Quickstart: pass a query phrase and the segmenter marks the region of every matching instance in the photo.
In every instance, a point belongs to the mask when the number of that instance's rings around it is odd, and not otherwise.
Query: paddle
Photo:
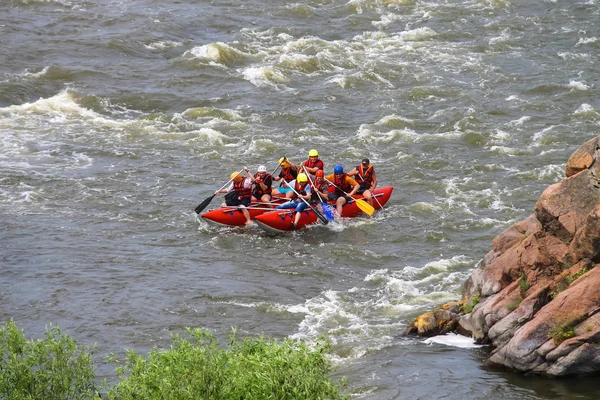
[[[289,188],[310,208],[324,225],[327,225],[329,222],[327,218],[316,209],[305,199],[292,187],[294,185],[289,185],[289,182],[287,186]]]
[[[369,204],[365,201],[361,199],[357,199],[345,192],[340,188],[332,182],[326,179],[325,180],[341,191],[347,196],[351,197],[356,203],[359,209],[368,215],[371,216],[375,210],[374,207]]]
[[[213,193],[210,197],[206,199],[196,207],[194,211],[198,214],[199,214],[208,206],[215,196],[217,194]],[[234,178],[232,178],[224,185],[217,191],[221,190],[231,183],[235,177],[234,175]],[[240,170],[236,176],[240,174],[245,170],[243,169],[241,170]]]
[[[329,205],[324,201],[320,193],[315,186],[313,181],[312,180],[308,171],[307,171],[305,166],[303,164],[303,168],[312,186],[316,191],[317,195],[321,201],[321,205],[322,207],[323,213],[330,222],[334,221],[334,215],[333,211]]]

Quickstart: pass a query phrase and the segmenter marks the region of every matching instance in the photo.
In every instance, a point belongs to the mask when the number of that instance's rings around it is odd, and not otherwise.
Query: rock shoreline
[[[600,136],[585,142],[568,160],[565,170],[565,178],[545,190],[536,203],[532,215],[508,228],[492,241],[492,249],[483,259],[465,283],[461,299],[419,316],[404,333],[428,336],[454,332],[473,337],[480,344],[489,344],[493,347],[487,362],[496,365],[501,365],[521,372],[552,376],[563,376],[600,373],[600,268],[596,268],[600,262]]]

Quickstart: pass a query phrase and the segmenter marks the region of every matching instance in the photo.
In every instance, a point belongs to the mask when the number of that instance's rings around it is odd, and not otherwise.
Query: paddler
[[[301,216],[301,212],[307,207],[307,203],[305,201],[311,201],[311,188],[308,182],[307,174],[301,173],[297,175],[297,179],[288,183],[289,186],[293,188],[291,200],[276,207],[276,209],[288,209],[295,208],[294,213],[294,220],[291,225],[292,230],[295,230]],[[297,196],[299,195],[303,198],[301,199]]]
[[[252,200],[255,201],[270,202],[272,197],[271,193],[272,189],[272,182],[273,178],[271,174],[267,172],[266,166],[260,165],[254,178],[254,186],[252,192]]]
[[[343,205],[349,202],[354,194],[359,190],[360,185],[352,178],[345,173],[344,173],[342,165],[336,165],[334,168],[334,173],[324,178],[335,185],[330,186],[328,196],[329,200],[336,200],[336,209],[339,216],[342,216],[342,209]]]
[[[375,171],[368,158],[363,158],[361,164],[357,166],[352,170],[348,172],[348,176],[353,176],[354,178],[360,185],[359,190],[355,193],[362,194],[367,202],[373,207],[373,199],[372,195],[376,187],[377,183],[377,179]]]
[[[308,159],[302,162],[299,167],[300,171],[303,171],[303,166],[305,171],[314,176],[318,170],[324,170],[324,165],[323,161],[319,159],[318,151],[315,149],[310,150],[308,155]]]
[[[293,164],[285,157],[281,157],[279,161],[279,165],[281,166],[281,170],[278,176],[273,178],[274,181],[283,181],[279,188],[274,188],[272,191],[272,195],[281,194],[285,194],[287,198],[291,198],[293,194],[292,190],[287,187],[287,183],[295,180],[298,174],[298,168]]]
[[[227,188],[215,191],[215,195],[221,193],[228,193],[225,197],[225,202],[222,206],[238,207],[242,212],[246,220],[246,224],[250,224],[252,223],[250,215],[247,209],[251,202],[252,192],[252,183],[254,178],[247,167],[243,167],[244,171],[250,176],[244,177],[239,171],[233,172],[230,176],[232,182]]]

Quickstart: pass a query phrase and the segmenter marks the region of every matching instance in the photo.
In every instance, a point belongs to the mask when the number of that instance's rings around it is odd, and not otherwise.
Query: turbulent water
[[[2,0],[0,6],[0,316],[3,321],[13,317],[28,334],[39,337],[51,322],[80,342],[98,345],[98,376],[113,379],[113,366],[101,363],[104,354],[169,346],[171,333],[181,333],[186,326],[203,327],[224,339],[235,326],[240,334],[291,337],[311,342],[326,334],[333,342],[334,377],[348,376],[347,392],[360,399],[531,399],[598,398],[600,392],[593,380],[548,380],[491,369],[482,364],[488,350],[451,336],[430,341],[400,336],[403,329],[420,313],[460,296],[461,285],[490,247],[492,238],[513,223],[529,216],[541,191],[564,176],[565,161],[578,146],[599,134],[600,3],[596,0],[572,1],[461,0],[455,1],[384,0],[226,1],[86,0]],[[210,227],[198,219],[192,209],[224,184],[232,171],[264,164],[272,171],[281,155],[300,163],[312,148],[318,149],[329,173],[337,163],[349,169],[368,156],[375,166],[380,186],[394,185],[391,201],[371,218],[356,218],[275,237],[257,227],[230,229]]]

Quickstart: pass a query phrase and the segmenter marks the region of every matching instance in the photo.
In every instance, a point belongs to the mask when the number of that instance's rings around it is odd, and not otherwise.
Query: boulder
[[[585,142],[567,161],[565,178],[547,188],[535,204],[533,214],[502,232],[491,242],[491,249],[478,264],[463,286],[463,300],[446,305],[417,318],[405,333],[430,336],[453,330],[473,337],[479,343],[490,343],[492,349],[487,362],[524,372],[555,376],[600,374],[600,245],[600,136]]]

